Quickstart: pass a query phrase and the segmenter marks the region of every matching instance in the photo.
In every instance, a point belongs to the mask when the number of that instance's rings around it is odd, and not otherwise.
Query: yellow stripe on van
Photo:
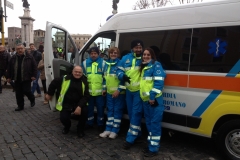
[[[221,93],[203,113],[201,116],[202,120],[200,125],[198,129],[192,129],[191,127],[190,131],[195,133],[211,137],[212,135],[213,128],[218,119],[225,115],[233,114],[238,115],[240,115],[240,92],[236,92],[222,91]]]

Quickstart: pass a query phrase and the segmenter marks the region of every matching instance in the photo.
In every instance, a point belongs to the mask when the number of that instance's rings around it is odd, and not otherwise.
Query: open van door
[[[46,87],[48,88],[49,85],[54,78],[62,77],[63,76],[70,73],[75,61],[75,56],[77,56],[78,52],[77,48],[75,44],[66,29],[58,25],[52,24],[54,23],[47,22],[46,27],[45,37],[44,44],[44,63],[46,79]],[[49,103],[51,110],[55,111],[56,102],[57,102],[56,96],[54,95],[52,99]]]

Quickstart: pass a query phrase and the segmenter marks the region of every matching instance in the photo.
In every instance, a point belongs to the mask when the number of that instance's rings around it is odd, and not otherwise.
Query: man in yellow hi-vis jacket
[[[78,121],[77,129],[78,133],[78,137],[80,138],[84,136],[84,131],[85,123],[87,119],[87,103],[90,97],[88,84],[87,79],[83,74],[82,68],[79,66],[75,66],[73,70],[71,75],[68,75],[60,78],[56,78],[50,83],[46,97],[46,99],[50,100],[54,94],[56,89],[57,89],[56,96],[58,99],[56,107],[57,110],[60,111],[60,119],[63,125],[64,125],[64,129],[62,131],[63,135],[68,133],[71,126],[71,113],[73,112],[74,114],[79,116]]]

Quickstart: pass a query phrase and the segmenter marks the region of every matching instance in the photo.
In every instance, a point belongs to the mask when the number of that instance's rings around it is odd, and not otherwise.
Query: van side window
[[[179,29],[175,30],[158,31],[146,32],[123,33],[120,34],[119,45],[120,51],[125,53],[125,51],[129,51],[128,54],[131,50],[130,46],[132,40],[137,39],[141,39],[144,43],[144,47],[151,47],[149,46],[156,48],[155,54],[156,54],[157,59],[162,65],[165,70],[177,70],[186,71],[188,70],[189,58],[188,58],[190,51],[190,42],[191,33],[192,31],[188,29]],[[197,36],[195,41],[194,39],[194,43],[198,48],[198,38]],[[198,29],[196,33],[199,33]]]
[[[86,48],[83,55],[82,53],[83,57],[83,61],[88,58],[89,58],[88,48],[89,50],[92,47],[98,47],[100,51],[100,56],[105,59],[108,59],[108,49],[111,47],[115,46],[116,37],[116,33],[114,32],[106,32],[108,33],[103,33],[99,35],[95,36],[97,37],[92,38],[92,42],[90,44],[87,49]]]
[[[193,43],[192,45],[191,54],[195,54],[194,58],[191,60],[190,65],[190,71],[208,72],[225,73],[229,73],[229,72],[237,62],[240,58],[239,43],[240,45],[240,26],[233,26],[229,27],[225,26],[227,27],[218,27],[200,28],[200,30],[201,34],[199,34],[193,33],[193,37],[198,37],[199,41],[198,45],[200,45],[196,48]]]

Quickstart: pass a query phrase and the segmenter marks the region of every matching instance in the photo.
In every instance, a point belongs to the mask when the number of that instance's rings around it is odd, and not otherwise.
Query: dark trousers
[[[15,81],[15,93],[18,107],[20,108],[24,108],[24,95],[28,96],[26,97],[31,101],[29,102],[34,102],[35,100],[35,98],[31,91],[31,82],[30,80],[28,81],[22,81],[24,82]]]
[[[5,74],[5,71],[0,69],[0,91],[2,91],[2,84],[1,80],[2,76],[6,75]]]
[[[77,127],[78,131],[83,132],[84,132],[84,129],[87,118],[87,107],[83,107],[81,110],[81,114],[80,116],[76,116],[78,121]],[[64,110],[60,111],[60,119],[62,123],[66,129],[70,129],[71,125],[71,115],[72,111],[67,110]]]
[[[45,95],[47,93],[46,84],[46,80],[41,80],[44,92]]]

